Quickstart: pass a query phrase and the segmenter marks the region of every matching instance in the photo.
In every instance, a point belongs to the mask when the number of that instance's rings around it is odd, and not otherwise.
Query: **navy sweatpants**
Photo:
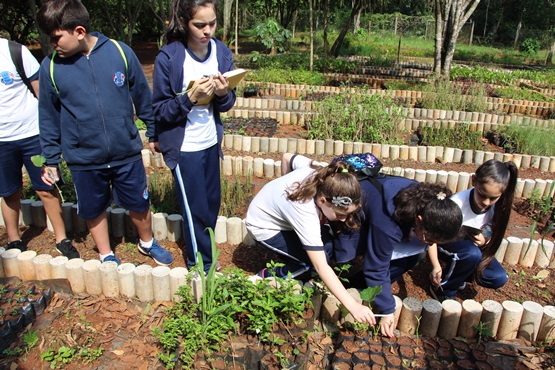
[[[461,285],[466,281],[471,281],[475,270],[482,258],[482,254],[480,248],[470,241],[466,240],[462,240],[450,243],[440,246],[445,250],[451,253],[457,253],[458,259],[452,273],[447,282],[444,283],[442,295],[446,296],[454,296]],[[494,258],[489,265],[483,272],[483,276],[477,283],[481,286],[488,288],[495,289],[502,287],[508,281],[508,277],[506,272],[500,263]],[[439,257],[450,262],[451,258],[447,256],[443,253],[439,252]]]
[[[205,150],[194,152],[181,152],[177,166],[172,172],[176,182],[176,190],[183,219],[183,236],[185,241],[188,267],[194,266],[197,261],[197,250],[201,254],[206,272],[212,264],[211,242],[208,227],[215,229],[217,219],[220,207],[221,195],[219,156],[218,144]]]

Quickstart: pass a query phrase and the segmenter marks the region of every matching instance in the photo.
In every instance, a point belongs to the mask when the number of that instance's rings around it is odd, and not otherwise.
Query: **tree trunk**
[[[327,0],[322,0],[321,4],[323,8],[323,47],[324,53],[327,57],[329,55],[328,52],[329,48],[328,35],[327,30],[328,32],[328,5]]]
[[[238,28],[239,20],[239,13],[238,0],[236,0],[235,3],[235,54],[238,55],[238,36],[239,32]]]
[[[314,51],[314,38],[313,17],[313,0],[309,0],[310,14],[309,12],[310,32],[310,69],[311,73],[313,71]]]
[[[355,35],[357,31],[360,26],[360,20],[361,18],[362,6],[355,16],[353,22],[353,32]]]
[[[516,50],[518,47],[518,41],[520,33],[522,26],[522,15],[518,24],[516,32],[515,37],[513,48]]]
[[[434,70],[437,79],[440,78],[449,79],[451,66],[456,46],[457,39],[464,25],[470,17],[476,8],[480,0],[435,0],[436,10],[436,34],[435,47]]]
[[[39,28],[39,41],[43,55],[45,56],[49,55],[52,50],[50,46],[50,44],[49,37],[45,34]],[[35,0],[28,0],[29,5],[33,19],[36,24],[36,18],[38,10],[37,7]]]
[[[553,65],[553,56],[555,53],[555,42],[554,40],[551,44],[550,50],[549,50],[546,61],[546,65]]]
[[[298,14],[298,10],[295,10],[294,15],[293,13],[292,24],[292,40],[295,37],[296,25],[297,18]]]
[[[347,22],[342,29],[339,35],[335,41],[331,49],[330,53],[335,57],[339,56],[339,51],[343,41],[354,19],[356,14],[359,12],[363,5],[363,0],[355,0],[349,18]]]
[[[229,37],[231,25],[231,13],[233,2],[233,0],[224,0],[223,19],[223,28],[222,41],[226,44]]]

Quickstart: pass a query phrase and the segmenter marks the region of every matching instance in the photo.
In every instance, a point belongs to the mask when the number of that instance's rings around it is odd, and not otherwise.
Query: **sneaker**
[[[152,257],[158,265],[167,266],[173,262],[173,257],[169,251],[167,251],[160,246],[154,238],[151,248],[147,248],[141,247],[140,242],[138,245],[138,250],[143,254]]]
[[[109,261],[115,262],[118,266],[122,263],[121,262],[118,258],[114,257],[116,256],[112,254],[107,256],[101,261],[102,263],[107,262],[111,262]]]
[[[27,250],[27,246],[21,241],[23,240],[15,240],[17,241],[8,242],[7,247],[7,249],[18,249],[22,251],[22,252]]]
[[[467,284],[468,283],[464,282],[458,287],[458,291],[461,291],[465,289],[467,285]]]
[[[431,297],[440,302],[440,303],[446,300],[453,299],[454,299],[454,296],[443,296],[441,287],[430,285],[429,289],[429,293]]]
[[[66,238],[61,241],[62,242],[56,243],[56,250],[64,256],[68,258],[69,259],[80,258],[80,255],[76,248],[72,244],[71,240]]]

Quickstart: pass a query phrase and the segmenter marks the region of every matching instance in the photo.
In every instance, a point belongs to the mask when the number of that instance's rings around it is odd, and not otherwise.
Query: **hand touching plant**
[[[31,160],[36,167],[42,167],[42,178],[44,182],[50,185],[54,185],[58,191],[62,203],[66,202],[65,201],[61,190],[57,184],[58,178],[55,174],[52,168],[46,165],[46,160],[43,156],[39,155],[31,156]]]

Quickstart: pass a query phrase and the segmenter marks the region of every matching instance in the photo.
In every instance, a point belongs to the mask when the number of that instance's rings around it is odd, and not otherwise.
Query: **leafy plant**
[[[41,358],[46,361],[50,363],[50,368],[54,369],[63,367],[63,365],[71,363],[75,358],[75,350],[65,346],[61,346],[57,351],[49,347],[46,351],[41,354]]]
[[[155,171],[149,177],[149,182],[150,206],[153,213],[160,212],[170,214],[179,213],[175,184],[172,174],[168,171]]]
[[[254,28],[254,32],[257,40],[262,42],[266,48],[271,50],[271,54],[275,54],[277,52],[284,52],[288,41],[292,37],[292,33],[279,24],[275,19],[271,18],[267,18],[264,22],[260,23]]]
[[[473,328],[477,330],[478,340],[478,344],[480,344],[485,339],[493,337],[493,332],[490,323],[480,321],[477,325],[473,326],[475,327]]]
[[[236,174],[232,179],[221,177],[221,196],[220,215],[227,217],[232,217],[241,215],[244,210],[244,206],[249,202],[253,195],[254,186],[252,180],[252,174],[248,173],[245,177]]]
[[[395,144],[400,143],[398,127],[401,119],[400,108],[396,106],[391,98],[375,94],[367,94],[361,89],[355,87],[350,94],[331,94],[316,104],[317,113],[311,122],[307,122],[308,134],[309,139],[323,140],[332,138],[336,140],[373,143],[374,142]]]
[[[29,353],[30,349],[35,346],[38,342],[39,338],[38,337],[38,331],[36,330],[29,330],[28,332],[24,333],[22,337],[25,353]]]
[[[101,346],[100,348],[94,349],[86,348],[82,348],[79,353],[79,357],[83,362],[87,363],[91,363],[93,362],[101,356],[102,356],[104,350]]]
[[[186,367],[190,366],[197,352],[201,350],[209,353],[220,348],[220,344],[227,336],[229,332],[237,330],[236,320],[242,322],[246,331],[259,337],[261,341],[278,345],[282,339],[272,334],[272,329],[277,322],[289,322],[299,317],[310,303],[311,290],[305,289],[299,293],[298,283],[292,279],[277,279],[277,284],[268,279],[263,280],[255,284],[249,281],[245,272],[238,269],[231,270],[226,274],[216,274],[215,269],[218,253],[215,246],[213,231],[209,229],[212,240],[213,263],[205,276],[203,264],[199,254],[199,261],[194,269],[188,276],[189,282],[180,288],[178,294],[180,299],[173,307],[169,308],[161,329],[157,328],[153,331],[165,351],[159,356],[169,369],[177,366],[179,361]],[[197,276],[202,290],[202,296],[197,304],[193,297],[190,285],[193,276]]]
[[[46,161],[46,159],[41,155],[36,155],[31,157],[31,160],[36,167],[43,167],[47,168]],[[63,203],[65,202],[64,197],[61,190],[58,186],[57,182],[55,180],[54,175],[51,170],[48,170],[48,174],[52,181],[54,181],[54,184],[60,196],[61,202]]]

